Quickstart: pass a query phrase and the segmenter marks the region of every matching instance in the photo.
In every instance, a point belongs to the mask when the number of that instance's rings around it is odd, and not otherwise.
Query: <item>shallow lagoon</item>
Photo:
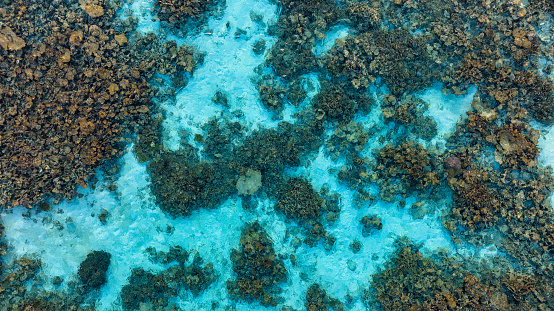
[[[117,172],[106,179],[102,167],[96,171],[96,185],[77,189],[77,198],[51,205],[50,210],[40,212],[20,207],[2,210],[2,222],[5,227],[4,240],[9,248],[3,260],[6,266],[20,257],[33,256],[43,263],[38,277],[43,281],[39,287],[47,291],[71,291],[78,279],[77,270],[90,251],[102,250],[112,254],[104,285],[98,289],[94,308],[98,310],[121,310],[120,294],[135,267],[158,273],[175,264],[163,264],[150,259],[147,249],[168,252],[171,246],[179,246],[192,253],[190,261],[198,255],[207,263],[212,263],[217,279],[198,295],[182,289],[171,301],[184,310],[301,310],[305,308],[307,290],[315,282],[347,310],[379,310],[361,298],[370,287],[372,278],[392,255],[398,238],[407,237],[417,245],[424,256],[442,253],[462,261],[492,263],[507,257],[494,238],[474,245],[463,242],[453,243],[452,232],[444,228],[444,218],[453,203],[453,190],[447,187],[439,189],[440,197],[427,200],[430,191],[422,189],[381,201],[379,183],[374,181],[355,188],[337,177],[342,168],[353,165],[350,152],[333,154],[326,145],[304,155],[298,166],[287,167],[282,173],[284,179],[300,177],[308,181],[316,192],[338,194],[339,216],[325,224],[326,233],[335,239],[330,246],[322,240],[311,246],[303,242],[306,236],[306,222],[288,218],[275,208],[278,198],[261,190],[249,197],[232,194],[218,206],[193,210],[187,215],[168,216],[160,207],[151,189],[147,163],[138,163],[133,143],[129,143],[123,156],[116,161]],[[277,22],[282,9],[279,5],[265,1],[228,0],[218,13],[209,17],[204,27],[181,38],[170,31],[166,39],[193,46],[204,53],[203,60],[184,87],[177,89],[173,98],[157,101],[163,116],[161,137],[167,152],[180,150],[186,144],[193,146],[201,161],[205,159],[204,147],[197,135],[206,137],[205,125],[214,118],[221,123],[238,123],[242,130],[230,145],[240,146],[243,138],[265,129],[279,130],[279,122],[285,121],[294,124],[304,122],[294,114],[310,108],[322,86],[320,80],[329,78],[315,72],[304,73],[301,87],[307,95],[296,105],[286,100],[278,111],[267,110],[260,97],[258,82],[268,69],[262,66],[269,56],[269,51],[278,39],[271,27]],[[235,279],[231,250],[240,248],[241,229],[254,222],[259,222],[273,243],[274,252],[287,270],[287,280],[277,285],[275,306],[269,306],[257,300],[232,299],[228,294],[227,281]],[[424,104],[418,111],[436,123],[437,133],[432,140],[419,139],[422,145],[436,154],[453,151],[447,140],[455,133],[457,123],[465,122],[480,85],[471,85],[460,95],[445,93],[443,84],[436,82],[412,93]],[[409,125],[401,125],[382,115],[383,98],[390,93],[384,80],[378,77],[367,89],[367,94],[373,101],[369,111],[356,113],[352,119],[369,138],[359,151],[371,164],[380,161],[377,151],[390,143],[395,144],[412,135]],[[153,18],[151,1],[136,1],[125,4],[120,15],[124,19],[127,7],[138,19],[137,32],[155,31],[159,35],[168,34],[163,24]],[[314,55],[324,57],[338,40],[357,31],[339,24],[329,29],[327,35],[313,43]],[[544,166],[552,164],[552,138],[548,126],[534,123],[534,127],[541,130],[539,163]],[[367,215],[377,215],[383,227],[364,235],[360,219]],[[324,125],[323,140],[332,141],[344,124],[330,122]],[[261,38],[265,41],[266,53],[255,54],[251,47]],[[212,100],[219,91],[226,96],[226,104],[222,105]],[[354,240],[362,244],[359,252],[351,251]],[[140,309],[154,309],[153,302],[145,302]],[[60,286],[52,283],[55,277],[64,279]],[[252,12],[263,17],[257,21],[252,20]],[[369,196],[367,200],[359,200],[361,191]],[[103,213],[108,215],[105,223],[97,217]],[[25,286],[33,287],[32,281]]]

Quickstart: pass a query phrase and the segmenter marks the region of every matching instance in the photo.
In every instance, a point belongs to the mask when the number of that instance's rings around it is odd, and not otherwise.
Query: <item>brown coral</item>
[[[476,226],[487,226],[496,221],[499,217],[498,213],[500,202],[496,197],[495,192],[485,184],[486,174],[475,170],[468,170],[463,172],[463,176],[459,179],[453,178],[449,180],[451,186],[454,190],[454,204],[451,211],[455,218],[460,220],[462,225],[469,228]]]
[[[537,156],[539,151],[537,146],[538,138],[538,131],[531,129],[529,133],[525,134],[524,135],[522,126],[511,126],[505,125],[505,126],[497,130],[494,136],[494,141],[497,146],[497,151],[503,155],[503,158],[497,153],[495,157],[497,161],[501,164],[505,163],[514,167],[518,165],[526,165],[530,167],[537,165]]]
[[[378,165],[377,167],[383,176],[383,179],[397,178],[407,183],[411,189],[417,189],[438,184],[438,175],[435,169],[435,165],[431,160],[432,154],[428,153],[421,145],[412,141],[407,142],[403,142],[397,146],[390,144],[383,147],[378,154]]]
[[[3,27],[5,28],[0,28],[0,46],[6,50],[19,50],[25,47],[25,41],[21,38],[16,35],[10,27]]]
[[[515,300],[521,301],[524,296],[535,290],[535,280],[531,276],[525,275],[520,275],[512,274],[504,283],[513,296]]]
[[[217,0],[157,0],[154,5],[154,9],[160,19],[160,20],[168,22],[171,27],[181,28],[185,23],[192,22],[197,22],[206,20],[208,14],[211,9],[221,3],[223,1]]]
[[[279,199],[276,205],[276,209],[281,211],[290,218],[302,220],[317,219],[320,217],[323,200],[319,194],[314,190],[309,182],[300,178],[291,178],[279,191]]]
[[[246,225],[241,234],[239,250],[233,250],[231,254],[231,259],[233,263],[233,270],[236,274],[236,280],[232,281],[228,279],[227,284],[228,291],[233,299],[249,301],[253,299],[260,301],[265,306],[276,306],[275,295],[276,285],[287,279],[287,271],[282,260],[278,259],[274,251],[273,244],[265,231],[258,222]]]
[[[86,187],[85,181],[95,168],[122,150],[119,137],[137,126],[141,115],[148,111],[150,92],[146,79],[146,73],[135,60],[126,58],[132,49],[119,46],[115,40],[113,9],[94,24],[89,24],[86,14],[77,7],[61,2],[56,5],[37,1],[30,5],[15,1],[4,8],[1,19],[5,26],[3,30],[11,29],[20,36],[33,35],[27,37],[28,42],[0,51],[0,148],[4,151],[0,157],[0,206],[24,205],[28,206],[39,201],[42,195],[52,193],[58,197],[72,198],[75,184]],[[42,27],[33,27],[36,23],[41,24],[45,16],[65,16],[68,22],[61,24],[47,23]],[[26,11],[19,11],[25,5]]]

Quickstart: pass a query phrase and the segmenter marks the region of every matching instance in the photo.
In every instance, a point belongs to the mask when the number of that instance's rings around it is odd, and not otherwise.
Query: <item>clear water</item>
[[[452,205],[452,191],[444,191],[442,200],[434,200],[428,212],[418,218],[400,203],[410,206],[422,200],[414,195],[387,201],[376,200],[357,204],[355,191],[339,181],[336,173],[348,162],[344,155],[332,158],[323,145],[304,166],[287,168],[284,173],[286,177],[301,177],[309,181],[317,192],[325,187],[332,193],[339,193],[340,216],[326,229],[336,240],[331,250],[326,250],[322,242],[313,247],[297,242],[304,239],[298,223],[288,220],[275,208],[276,200],[261,195],[255,196],[255,208],[244,210],[241,197],[232,195],[216,208],[195,210],[190,215],[177,217],[166,215],[157,204],[150,188],[151,180],[145,163],[139,163],[130,143],[123,157],[117,160],[120,170],[115,183],[115,191],[109,191],[102,167],[95,172],[99,181],[95,188],[78,188],[79,198],[52,205],[51,211],[22,216],[27,210],[22,207],[3,210],[1,216],[5,231],[3,238],[9,248],[2,260],[7,265],[21,257],[34,256],[42,262],[41,277],[44,281],[41,286],[46,291],[63,291],[69,289],[69,282],[77,280],[77,272],[81,263],[91,250],[104,250],[112,255],[106,282],[99,291],[95,306],[96,310],[121,310],[120,293],[135,267],[158,273],[169,266],[153,262],[145,251],[150,247],[166,252],[173,246],[181,246],[187,250],[196,250],[205,262],[212,263],[218,279],[198,296],[182,290],[173,302],[184,310],[286,310],[303,310],[307,290],[311,284],[318,283],[330,295],[345,303],[347,310],[365,310],[369,308],[360,298],[371,285],[371,276],[381,268],[395,248],[394,240],[405,235],[417,244],[422,243],[421,252],[428,257],[440,250],[458,258],[491,259],[504,256],[494,244],[478,246],[451,243],[451,233],[443,227],[443,216]],[[212,118],[240,123],[249,135],[259,129],[276,129],[280,121],[297,122],[294,114],[308,107],[321,88],[317,73],[305,74],[308,97],[297,107],[288,102],[278,115],[263,107],[255,80],[260,75],[256,68],[264,63],[277,39],[268,29],[279,18],[280,8],[276,3],[260,0],[227,0],[222,16],[210,17],[204,30],[181,38],[171,34],[166,39],[193,46],[205,52],[205,58],[186,86],[177,92],[174,100],[158,103],[164,112],[163,127],[163,143],[166,148],[174,151],[181,148],[181,132],[189,132],[188,143],[201,147],[193,139],[195,134],[203,133],[202,127]],[[282,285],[281,299],[275,308],[264,306],[257,301],[236,301],[229,298],[226,282],[234,278],[230,251],[239,248],[242,227],[255,221],[259,222],[273,242],[276,254],[287,254],[283,257],[289,278]],[[415,91],[415,95],[428,105],[425,115],[437,122],[438,134],[430,141],[420,140],[425,147],[447,150],[446,141],[454,131],[457,123],[465,119],[479,86],[471,86],[465,95],[442,94],[443,85],[436,83],[431,87]],[[376,102],[368,113],[357,113],[353,120],[373,131],[361,154],[374,159],[373,150],[381,148],[392,140],[390,133],[396,126],[383,118],[381,111],[383,94],[388,92],[387,86],[379,79],[368,88],[368,93]],[[122,19],[129,8],[138,19],[138,32],[164,32],[163,25],[152,17],[153,1],[136,0],[126,3],[120,15]],[[539,164],[545,166],[554,165],[554,129],[534,122],[533,127],[541,130]],[[313,51],[316,56],[322,56],[333,47],[337,39],[345,38],[352,30],[345,26],[330,27],[325,37],[314,45]],[[358,220],[371,213],[382,219],[382,230],[364,237]],[[266,41],[266,53],[256,55],[250,47],[260,38]],[[212,99],[218,90],[228,97],[228,109],[214,103]],[[354,253],[349,249],[353,240],[361,241],[363,246],[360,252]],[[98,218],[103,208],[109,212],[108,223],[102,224]],[[251,12],[263,15],[263,23],[254,23],[250,17]],[[247,39],[235,38],[236,29],[247,30]],[[370,194],[378,195],[377,184],[373,184],[366,189]],[[56,276],[64,280],[60,288],[51,283]],[[329,126],[325,135],[329,138],[335,129]],[[289,254],[295,254],[295,264],[291,261]],[[356,297],[348,304],[347,296]]]

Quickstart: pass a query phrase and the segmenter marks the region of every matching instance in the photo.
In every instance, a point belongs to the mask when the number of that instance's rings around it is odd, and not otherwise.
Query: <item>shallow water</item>
[[[176,88],[166,79],[166,85],[175,95],[156,98],[154,102],[163,119],[160,138],[164,147],[157,159],[192,147],[192,154],[187,163],[180,163],[183,176],[195,169],[195,163],[213,163],[215,179],[230,178],[231,188],[223,197],[200,203],[192,196],[186,212],[176,212],[178,203],[167,203],[152,187],[155,156],[140,164],[136,154],[136,135],[125,145],[123,155],[108,166],[95,169],[96,183],[90,179],[87,189],[77,185],[75,198],[56,203],[49,197],[50,211],[22,207],[4,208],[1,215],[7,252],[2,258],[6,275],[18,267],[10,265],[24,256],[40,260],[41,267],[34,279],[23,283],[31,296],[44,297],[43,292],[63,292],[70,306],[82,285],[78,271],[90,252],[102,250],[112,255],[103,285],[91,291],[84,290],[86,299],[80,306],[90,306],[97,310],[118,310],[129,309],[122,300],[122,290],[129,282],[133,269],[141,268],[158,275],[175,265],[193,266],[194,257],[201,257],[203,269],[212,271],[215,278],[197,293],[179,284],[174,295],[161,295],[159,300],[137,296],[139,310],[160,310],[172,307],[189,310],[324,310],[322,305],[335,310],[405,310],[408,304],[391,306],[368,293],[384,284],[373,283],[377,274],[390,267],[402,237],[407,237],[422,256],[439,260],[449,257],[489,287],[488,310],[499,310],[516,305],[523,311],[554,307],[548,288],[536,286],[536,299],[527,293],[518,295],[508,286],[513,278],[507,267],[534,280],[532,285],[551,280],[552,272],[538,272],[539,262],[520,270],[512,248],[503,240],[512,229],[509,221],[494,220],[472,236],[473,229],[451,219],[451,207],[461,204],[458,181],[466,171],[494,167],[487,173],[494,176],[485,182],[496,193],[496,175],[527,171],[551,174],[546,168],[554,163],[554,139],[550,125],[530,119],[506,117],[507,112],[495,106],[498,116],[486,123],[495,128],[479,142],[490,141],[486,148],[476,148],[474,159],[469,161],[462,149],[474,147],[476,143],[462,134],[473,116],[467,112],[480,110],[474,103],[487,98],[486,86],[465,80],[466,90],[455,96],[442,81],[434,81],[425,87],[394,95],[400,100],[411,94],[418,107],[406,114],[419,117],[411,124],[386,114],[391,91],[385,78],[378,76],[365,88],[353,88],[347,75],[336,78],[323,64],[330,55],[339,55],[345,39],[359,35],[355,19],[330,23],[320,38],[307,35],[319,69],[301,73],[296,77],[278,76],[269,61],[275,42],[283,39],[275,28],[287,10],[279,3],[260,0],[229,0],[198,27],[179,33],[154,16],[154,0],[125,2],[117,17],[124,20],[130,12],[137,18],[136,33],[154,32],[162,40],[176,40],[178,45],[191,45],[205,54],[184,86]],[[282,261],[287,278],[263,287],[274,297],[270,303],[251,295],[233,297],[229,284],[239,277],[232,253],[243,248],[247,237],[241,237],[244,228],[257,221],[271,242],[276,261]],[[504,141],[499,131],[510,119],[514,127],[523,122],[540,131],[536,143],[541,151],[534,156],[538,166],[517,164],[513,167],[501,166],[499,153],[512,156],[506,149],[521,143],[517,135]],[[284,185],[295,176],[307,181],[321,200],[316,203],[325,207],[316,218],[295,218],[290,211],[279,209]],[[356,96],[354,102],[366,95],[372,103],[368,109],[356,106],[346,122],[331,117],[332,111],[314,106],[327,82],[339,85]],[[293,151],[305,147],[296,159],[281,166],[280,153],[265,163],[250,154],[281,146],[266,140],[267,147],[240,154],[224,150],[249,150],[248,137],[263,137],[261,133],[287,134]],[[280,108],[273,110],[264,105],[260,87],[269,80],[268,75],[284,88],[298,82],[305,96],[294,103],[292,89],[284,89]],[[385,161],[380,151],[406,141],[416,141],[426,150],[401,163]],[[149,255],[151,248],[166,252],[178,245],[191,254],[185,263],[162,263]],[[263,176],[253,193],[239,195],[234,186],[249,167]],[[315,282],[329,295],[319,307],[309,306],[308,290]],[[436,133],[428,140],[417,132],[431,119],[436,123]],[[549,246],[535,253],[545,266],[552,265]],[[405,288],[407,296],[417,292],[418,306],[435,295]],[[209,134],[206,125],[213,120],[220,124],[221,139]],[[374,215],[382,225],[364,229],[362,218]],[[326,231],[312,243],[305,242],[318,224]],[[443,163],[455,157],[466,161],[461,168],[448,167]],[[543,219],[535,218],[536,223],[552,222],[551,208],[541,212]],[[459,282],[445,279],[444,292],[460,288]],[[265,51],[257,55],[252,48],[260,40],[265,40]],[[295,135],[315,136],[316,148],[307,140],[298,142]],[[194,175],[177,179],[176,184],[197,182]],[[384,21],[381,26],[370,31],[392,30],[393,26]],[[225,104],[218,103],[214,98],[218,92],[225,95]],[[307,126],[309,134],[297,134],[301,126]],[[214,155],[208,146],[224,146]],[[199,191],[208,191],[214,187],[203,183]],[[487,271],[500,274],[497,284]],[[181,188],[168,188],[168,192],[185,193]],[[287,122],[294,129],[287,133],[282,122]],[[396,4],[384,0],[382,10]],[[357,241],[362,248],[355,252],[352,245]],[[423,180],[436,173],[437,181]],[[301,66],[290,59],[287,67]],[[342,96],[337,105],[348,105]],[[241,128],[233,133],[228,124]],[[390,173],[405,164],[404,171]],[[61,284],[53,284],[56,277],[61,277]],[[547,184],[548,197],[554,188]],[[417,172],[405,173],[415,166]],[[419,169],[421,161],[430,161]]]

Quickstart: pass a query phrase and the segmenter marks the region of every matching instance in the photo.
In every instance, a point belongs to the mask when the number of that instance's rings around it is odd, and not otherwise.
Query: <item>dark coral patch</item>
[[[111,254],[104,251],[93,251],[87,255],[86,259],[81,263],[79,268],[78,273],[80,280],[87,286],[91,288],[97,288],[101,286],[106,283],[106,274],[108,269],[111,262]]]
[[[287,271],[282,260],[277,258],[273,246],[272,242],[265,231],[258,222],[246,226],[242,231],[239,250],[233,250],[231,254],[231,259],[233,263],[233,270],[236,275],[236,279],[227,281],[227,286],[229,294],[232,298],[236,300],[240,299],[246,301],[257,300],[265,306],[276,305],[275,296],[278,284],[287,280]]]

